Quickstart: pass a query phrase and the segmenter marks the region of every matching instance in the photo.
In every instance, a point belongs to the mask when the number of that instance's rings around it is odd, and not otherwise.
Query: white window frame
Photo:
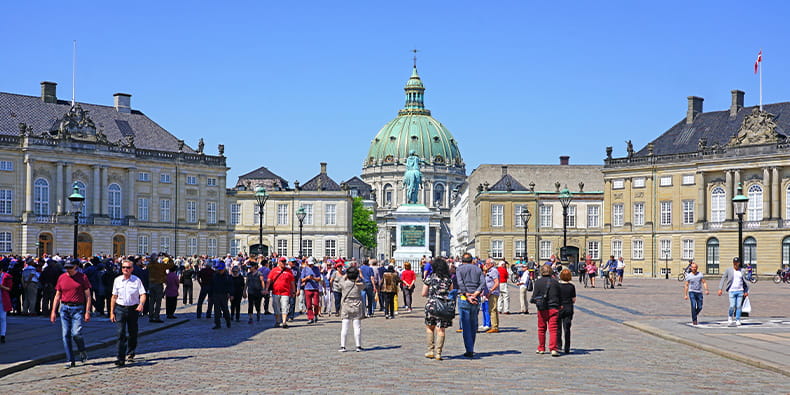
[[[139,197],[137,202],[138,208],[137,219],[141,221],[149,221],[149,199],[144,197]]]
[[[683,218],[683,224],[694,224],[694,210],[695,200],[682,200]]]
[[[514,205],[514,221],[515,227],[519,228],[523,228],[525,226],[521,217],[521,213],[523,212],[526,207],[526,205],[522,205],[518,204],[520,205]]]
[[[212,201],[208,201],[210,202],[206,202],[206,206],[207,222],[209,224],[216,224],[217,222],[217,203]]]
[[[239,239],[231,239],[230,242],[230,253],[235,256],[236,255],[240,252],[241,240]]]
[[[636,238],[631,240],[632,246],[632,255],[631,260],[640,260],[644,259],[644,243],[643,239]]]
[[[197,223],[197,201],[193,200],[187,200],[185,210],[186,208],[186,222],[189,223]]]
[[[633,178],[632,183],[632,188],[644,188],[646,184],[646,179],[643,177],[636,177],[638,178]]]
[[[169,173],[161,173],[160,176],[160,183],[171,183],[171,177]]]
[[[138,238],[137,254],[140,255],[146,255],[151,252],[150,251],[149,246],[149,242],[150,240],[148,235],[139,235]]]
[[[623,256],[623,241],[619,239],[613,239],[611,242],[611,255],[615,256],[615,258],[617,258]]]
[[[598,241],[591,240],[587,242],[587,254],[590,255],[591,259],[595,260],[600,259],[600,242]],[[581,257],[580,260],[582,259]]]
[[[694,185],[695,183],[695,175],[691,174],[692,175],[684,174],[686,175],[682,175],[682,185]]]
[[[304,209],[305,213],[305,217],[303,223],[303,225],[313,225],[314,221],[314,213],[313,204],[303,204],[300,206]]]
[[[551,240],[541,240],[539,244],[539,259],[549,259],[553,253],[553,249]]]
[[[600,227],[600,205],[588,205],[587,208],[587,228],[596,228]]]
[[[159,212],[159,221],[162,222],[167,222],[165,223],[171,222],[171,199],[160,199]]]
[[[286,256],[290,255],[288,249],[288,240],[286,239],[277,239],[276,243],[278,255],[282,256]]]
[[[659,249],[658,254],[660,260],[664,260],[668,258],[670,261],[672,258],[672,250],[671,239],[659,239]]]
[[[726,221],[726,209],[727,205],[726,192],[725,188],[719,186],[712,188],[710,197],[711,201],[711,222],[715,222],[718,223]],[[790,195],[790,189],[788,189],[789,197]]]
[[[694,257],[695,248],[695,244],[693,239],[683,239],[682,242],[682,259],[687,260],[693,259]]]
[[[277,204],[277,225],[288,225],[289,221],[288,214],[288,204]]]
[[[89,215],[88,208],[88,203],[87,188],[86,184],[79,180],[74,183],[77,185],[78,191],[85,199],[82,201],[81,206],[80,213],[80,217],[86,217]]]
[[[168,236],[160,236],[160,252],[163,252],[168,253],[170,248],[170,237]]]
[[[34,214],[38,216],[46,216],[50,214],[49,202],[50,198],[49,187],[49,181],[43,178],[39,178],[34,181]]]
[[[666,175],[668,176],[661,176],[659,179],[659,186],[663,187],[672,186],[672,176],[670,175]]]
[[[142,182],[150,182],[150,173],[148,172],[140,171],[142,172],[138,172],[138,177],[137,181]]]
[[[539,207],[539,225],[541,228],[548,227],[553,227],[553,206],[546,204],[541,204]]]
[[[12,215],[13,211],[13,190],[9,189],[0,189],[0,215]]]
[[[0,171],[13,171],[14,169],[14,162],[12,161],[7,160],[4,160],[0,161]]]
[[[7,253],[12,252],[13,245],[12,240],[12,233],[10,232],[0,232],[0,252]]]
[[[632,270],[632,274],[637,275],[642,275],[644,274],[643,269],[644,268],[638,267],[633,267]]]
[[[325,225],[336,225],[337,223],[337,205],[335,204],[326,204],[325,207]]]
[[[672,201],[660,201],[660,225],[665,226],[672,225]]]
[[[218,256],[218,246],[217,239],[215,238],[211,237],[207,239],[207,255],[210,256]]]
[[[748,189],[748,199],[749,197],[747,212],[747,221],[761,221],[763,218],[763,187],[757,184],[753,184]]]
[[[498,204],[491,204],[491,227],[504,227],[504,205]]]
[[[612,225],[617,227],[624,226],[624,203],[613,203],[612,206]]]
[[[302,252],[304,256],[313,256],[313,249],[314,241],[311,239],[303,239],[302,242]]]
[[[633,225],[638,226],[643,226],[645,223],[645,202],[635,202],[633,205]]]
[[[618,190],[620,189],[624,189],[625,186],[624,181],[625,183],[624,179],[616,179],[612,180],[612,189]]]
[[[122,219],[123,217],[122,204],[123,198],[121,185],[114,183],[109,185],[107,190],[108,196],[108,214],[111,219]]]
[[[217,186],[217,178],[213,177],[208,177],[207,180],[207,186]]]
[[[193,175],[187,175],[185,181],[186,185],[197,185],[197,176]]]
[[[337,240],[333,239],[325,239],[324,242],[325,256],[333,257],[337,256]]]
[[[519,239],[515,239],[517,240],[514,240],[514,257],[522,257],[524,256],[525,248],[525,244],[524,240]]]
[[[237,203],[230,204],[230,225],[241,225],[241,204]],[[255,205],[256,214],[257,216],[257,211],[258,205]]]
[[[502,259],[504,256],[504,241],[502,240],[491,240],[491,257],[497,259]]]
[[[187,247],[188,256],[189,255],[197,255],[198,253],[198,238],[196,237],[189,237],[187,241],[188,242]]]
[[[569,205],[567,209],[567,221],[566,226],[569,228],[574,228],[577,226],[576,215],[577,210],[576,209],[576,205]]]

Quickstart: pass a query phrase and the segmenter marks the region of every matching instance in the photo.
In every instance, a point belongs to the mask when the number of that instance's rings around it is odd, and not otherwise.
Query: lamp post
[[[520,214],[519,214],[521,219],[524,226],[524,252],[523,257],[525,265],[528,260],[527,247],[528,223],[528,222],[531,217],[531,213],[525,205],[522,210]]]
[[[732,200],[734,211],[738,218],[738,257],[741,262],[743,262],[743,242],[742,238],[743,220],[743,216],[746,211],[747,205],[749,198],[743,195],[743,191],[740,182],[737,189],[738,193]]]
[[[668,260],[669,260],[670,250],[668,249],[663,249],[662,252],[664,256],[665,264],[665,279],[669,279]]]
[[[258,208],[259,220],[259,235],[258,254],[262,254],[262,247],[263,219],[264,207],[267,200],[269,196],[266,192],[265,187],[259,186],[255,191],[255,197],[257,204]]]
[[[572,200],[572,195],[566,186],[561,192],[558,197],[562,206],[563,212],[563,248],[561,252],[561,259],[565,258],[567,257],[563,256],[567,254],[567,224],[568,208]]]
[[[76,182],[73,185],[73,192],[68,198],[72,205],[72,211],[74,215],[73,244],[73,258],[78,259],[78,244],[77,240],[78,236],[78,231],[79,217],[82,203],[85,199],[85,197],[79,193],[79,188]]]
[[[297,209],[296,216],[299,222],[299,258],[301,259],[303,252],[302,247],[303,249],[303,243],[302,239],[303,231],[303,222],[306,216],[306,213],[304,207],[299,207],[299,209]]]

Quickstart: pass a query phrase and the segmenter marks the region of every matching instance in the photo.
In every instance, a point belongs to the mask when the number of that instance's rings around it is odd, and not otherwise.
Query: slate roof
[[[340,186],[325,173],[320,173],[305,183],[301,186],[301,190],[308,191],[319,191],[319,182],[322,191],[339,191],[341,190]]]
[[[93,121],[97,129],[106,135],[108,141],[114,143],[129,135],[134,135],[134,143],[137,148],[174,152],[178,151],[178,138],[170,133],[138,110],[133,110],[129,113],[120,113],[112,106],[107,106],[84,103],[79,102],[83,109],[89,111],[88,115]],[[62,118],[71,108],[71,101],[59,100],[55,103],[46,103],[39,97],[0,92],[0,135],[19,135],[18,123],[25,123],[32,127],[33,134],[37,135],[50,130],[57,120]],[[182,148],[184,153],[195,153],[196,151],[186,145]]]
[[[236,187],[245,186],[244,183],[245,180],[279,180],[281,185],[287,189],[288,181],[272,172],[262,165],[261,167],[243,175],[239,176],[237,182]]]
[[[505,174],[499,181],[489,188],[492,191],[503,191],[507,192],[514,191],[527,191],[528,189],[518,182],[514,177],[509,174]]]
[[[357,189],[358,195],[364,199],[370,199],[371,195],[372,187],[356,176],[355,176],[345,182],[350,190]]]
[[[724,147],[737,133],[745,116],[751,113],[756,106],[740,108],[735,117],[730,118],[730,110],[699,113],[691,124],[686,124],[686,118],[683,119],[653,141],[653,155],[661,155],[697,152],[700,138],[705,137],[707,146],[719,145]],[[787,135],[790,130],[790,102],[763,104],[764,111],[775,115],[774,121],[778,126],[776,130],[780,135]],[[647,144],[633,156],[641,157],[648,156]]]

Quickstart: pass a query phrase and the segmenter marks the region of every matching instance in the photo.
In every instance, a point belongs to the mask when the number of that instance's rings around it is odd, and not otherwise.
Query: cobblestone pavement
[[[229,329],[211,330],[212,321],[199,319],[141,338],[138,351],[143,360],[123,369],[113,368],[113,346],[93,351],[87,364],[65,371],[60,363],[45,364],[0,379],[0,393],[115,391],[123,393],[160,392],[236,393],[240,392],[359,393],[428,393],[449,392],[471,393],[567,391],[577,393],[626,392],[661,393],[692,393],[735,392],[744,388],[757,393],[789,393],[787,377],[684,345],[666,341],[621,324],[627,320],[676,319],[679,325],[688,320],[688,301],[682,300],[682,283],[672,280],[627,280],[624,287],[613,290],[578,288],[577,312],[574,319],[572,354],[554,358],[548,355],[536,355],[536,315],[501,315],[500,334],[478,334],[475,360],[464,359],[461,334],[448,331],[444,362],[424,359],[424,329],[422,309],[400,314],[393,320],[386,320],[380,315],[362,321],[364,352],[338,353],[340,325],[335,317],[322,319],[315,325],[308,325],[301,315],[290,329],[273,329],[271,316],[249,326],[244,316]],[[787,316],[787,309],[774,301],[787,299],[790,289],[763,282],[752,291],[753,316],[770,317]],[[725,319],[727,300],[712,294],[706,297],[702,320]],[[511,311],[518,311],[517,288],[511,287]]]

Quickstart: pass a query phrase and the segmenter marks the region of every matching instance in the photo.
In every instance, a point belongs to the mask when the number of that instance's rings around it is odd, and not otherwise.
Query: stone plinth
[[[398,262],[409,261],[414,263],[419,261],[424,256],[430,257],[432,254],[429,248],[430,236],[430,229],[429,222],[433,212],[424,205],[418,204],[405,204],[397,208],[393,214],[395,218],[396,225],[396,249],[393,256]]]

